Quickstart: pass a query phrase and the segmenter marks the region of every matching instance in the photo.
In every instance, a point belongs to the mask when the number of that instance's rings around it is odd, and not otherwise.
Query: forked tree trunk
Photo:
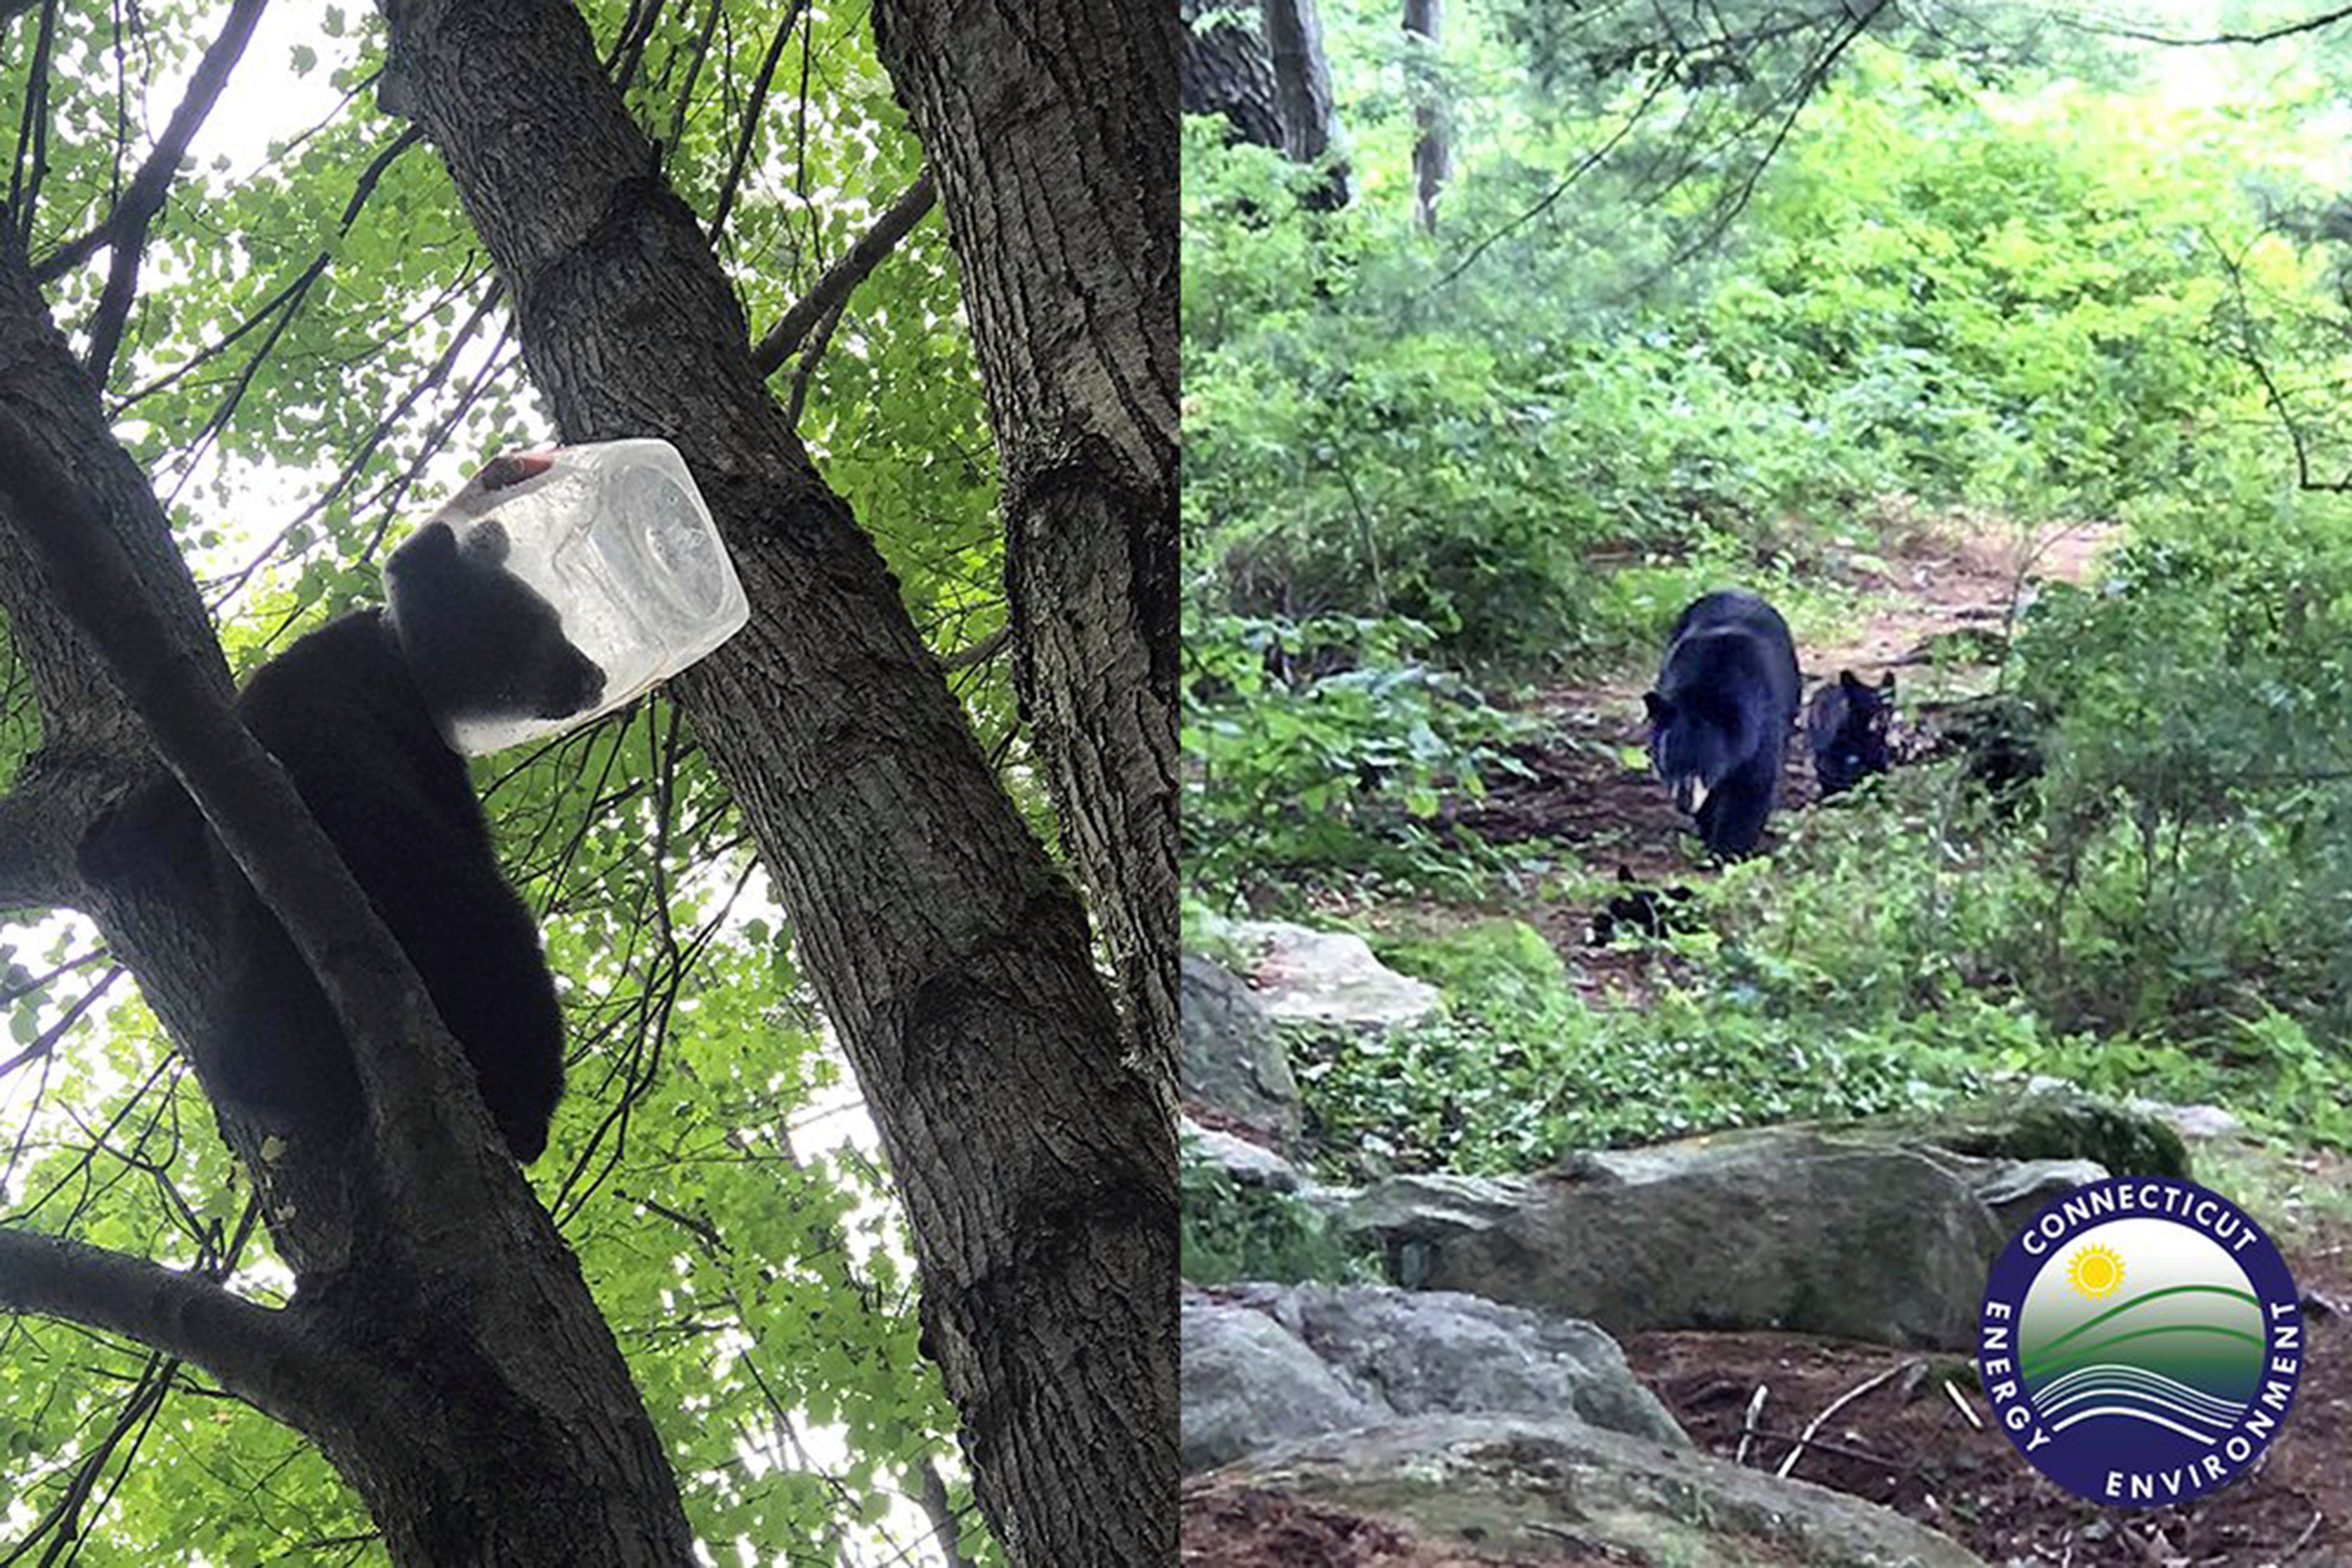
[[[229,1113],[222,1129],[265,1193],[271,1229],[299,1285],[293,1305],[275,1310],[233,1297],[205,1279],[47,1236],[0,1226],[0,1310],[33,1311],[122,1334],[207,1369],[227,1391],[308,1436],[361,1494],[403,1568],[559,1568],[591,1562],[640,1568],[685,1568],[696,1560],[672,1470],[575,1260],[497,1142],[480,1105],[458,1100],[463,1065],[415,979],[385,974],[395,951],[377,928],[378,950],[338,933],[338,985],[368,987],[385,1059],[424,1068],[400,1083],[423,1094],[385,1125],[274,1138]],[[16,787],[66,798],[118,785],[137,766],[129,690],[152,732],[172,729],[173,758],[218,806],[236,777],[277,799],[246,804],[246,833],[276,842],[273,874],[311,895],[340,879],[347,914],[366,908],[313,823],[307,844],[289,823],[307,817],[289,784],[232,724],[226,672],[152,489],[112,437],[81,366],[52,323],[22,257],[0,241],[0,605],[40,701],[50,744]],[[215,1047],[205,1021],[221,957],[202,841],[192,826],[59,899],[89,911],[150,1003],[206,1074]]]
[[[511,296],[530,370],[571,440],[659,434],[684,451],[727,537],[753,606],[751,626],[672,688],[735,793],[865,1093],[908,1206],[922,1281],[925,1342],[956,1405],[979,1500],[1013,1561],[1028,1568],[1167,1563],[1173,1555],[1175,1194],[1167,1060],[1129,1030],[1097,973],[1080,904],[997,784],[870,542],[819,479],[752,364],[742,313],[694,215],[663,184],[575,10],[557,0],[388,0],[384,101],[429,133]],[[224,1129],[271,1194],[277,1237],[300,1284],[295,1306],[272,1313],[185,1276],[0,1227],[0,1305],[92,1323],[207,1366],[256,1405],[309,1435],[362,1493],[403,1565],[681,1564],[692,1559],[672,1475],[572,1258],[502,1155],[478,1106],[441,1095],[461,1060],[396,963],[397,1017],[362,1056],[382,1071],[397,1047],[440,1052],[422,1102],[344,1147],[299,1137],[276,1149],[232,1117]],[[1097,688],[1121,787],[1173,687],[1172,551],[1172,321],[1123,326],[1119,355],[1091,385],[1111,415],[1085,438],[1072,511],[1037,477],[1013,510],[1115,521],[1101,562],[1113,642],[1093,641],[1134,685]],[[173,696],[226,698],[226,675],[151,489],[116,445],[17,259],[0,313],[0,393],[79,487],[119,530],[142,585],[124,596],[160,606],[177,646],[150,662],[176,675]],[[120,757],[132,723],[26,562],[0,541],[0,602],[46,706],[90,715],[16,785],[89,806],[88,752]],[[90,889],[86,901],[174,1034],[196,1041],[218,946],[190,878],[165,870]],[[1139,190],[1108,209],[1054,212],[1073,257],[1126,250]],[[1172,78],[1172,47],[1160,38],[1144,76],[1127,70],[1078,89],[1105,101]],[[1105,898],[1125,921],[1172,877],[1172,859]],[[1080,823],[1073,837],[1163,837],[1156,795],[1138,823]],[[36,851],[46,887],[71,880],[63,834]],[[1132,299],[1163,310],[1173,276],[1166,257]],[[330,970],[385,979],[364,940]],[[1143,495],[1138,508],[1093,488],[1098,472]],[[312,946],[331,939],[307,920],[289,922]],[[972,153],[933,144],[952,167]]]
[[[1076,860],[1092,881],[1130,1002],[1130,1030],[1096,973],[1083,909],[992,775],[876,551],[818,475],[752,365],[738,300],[692,213],[653,174],[653,152],[603,73],[580,16],[559,0],[389,0],[385,104],[425,129],[513,297],[527,362],[570,440],[658,434],[684,452],[723,531],[754,607],[748,627],[673,686],[744,812],[866,1100],[907,1203],[921,1277],[926,1342],[957,1407],[979,1500],[1013,1562],[1033,1568],[1164,1563],[1174,1553],[1175,1174],[1171,1122],[1174,1011],[1174,45],[1172,11],[1018,6],[955,16],[951,95],[990,107],[985,118],[926,131],[949,210],[1000,178],[1048,179],[1055,199],[999,211],[1008,228],[957,227],[980,355],[1001,434],[1047,420],[1057,437],[1040,463],[1025,443],[1006,468],[1022,661]],[[1077,120],[1034,97],[1041,72],[1090,106]],[[1007,342],[1004,317],[1044,297],[1055,303]],[[1048,150],[1022,107],[1055,114],[1065,141]]]

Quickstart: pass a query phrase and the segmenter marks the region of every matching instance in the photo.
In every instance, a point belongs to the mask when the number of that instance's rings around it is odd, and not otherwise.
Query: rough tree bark
[[[874,22],[883,58],[938,176],[1006,485],[1007,565],[1019,690],[1045,763],[1063,834],[1108,939],[1140,1056],[1172,1095],[1176,1020],[1176,766],[1178,418],[1176,19],[1165,4],[1085,0],[1013,5],[998,0],[877,0]]]
[[[1264,22],[1282,121],[1284,152],[1296,162],[1312,163],[1324,157],[1337,139],[1336,108],[1320,25],[1314,0],[1263,0]],[[1348,174],[1345,164],[1337,164],[1318,205],[1336,207],[1348,200]]]
[[[1233,136],[1254,145],[1281,150],[1286,144],[1285,123],[1269,42],[1263,33],[1259,5],[1254,0],[1181,0],[1180,16],[1183,29],[1181,71],[1181,105],[1184,113],[1223,116]]]
[[[1292,161],[1309,165],[1325,159],[1338,138],[1336,110],[1315,0],[1181,0],[1183,33],[1180,77],[1181,109],[1187,113],[1223,116],[1235,138],[1281,152]],[[1328,211],[1345,205],[1349,197],[1348,167],[1335,159],[1327,179],[1304,198],[1311,207]]]
[[[673,686],[744,812],[863,1089],[908,1205],[922,1278],[926,1341],[956,1405],[980,1501],[1014,1563],[1058,1568],[1171,1561],[1175,1541],[1173,1012],[1174,353],[1173,19],[1007,16],[964,34],[972,89],[1025,101],[1041,62],[1007,76],[1016,30],[1050,50],[1050,73],[1088,102],[1138,104],[1102,125],[1062,118],[1102,171],[1066,205],[1021,212],[1041,232],[962,233],[966,266],[996,246],[1062,254],[1076,297],[1028,334],[1039,409],[1067,425],[1056,468],[1014,465],[1007,511],[1048,537],[1022,574],[1027,616],[1073,615],[1068,649],[1042,631],[1046,718],[1104,747],[1102,787],[1079,789],[1065,819],[1081,868],[1106,877],[1101,904],[1153,1045],[1134,1050],[1092,962],[1083,909],[992,775],[873,546],[818,476],[751,363],[741,310],[693,214],[656,177],[653,151],[603,75],[581,17],[556,0],[389,0],[385,104],[421,125],[446,163],[482,241],[512,292],[525,358],[569,440],[660,434],[683,451],[723,529],[754,607],[746,631]],[[1013,147],[928,142],[951,209],[986,155],[1023,163],[1038,132],[1024,125]],[[992,392],[1026,377],[1000,332],[982,332]],[[1077,333],[1087,304],[1129,315]]]
[[[738,796],[881,1132],[914,1227],[928,1342],[956,1404],[981,1504],[1018,1564],[1169,1562],[1174,1551],[1174,1178],[1166,1064],[1135,1049],[1093,962],[1082,908],[993,779],[871,544],[817,477],[751,361],[744,319],[694,216],[659,180],[652,150],[602,72],[582,18],[557,0],[391,0],[384,99],[431,135],[510,291],[530,366],[570,439],[658,433],[683,450],[722,525],[754,606],[751,626],[673,688]],[[237,1302],[204,1281],[38,1237],[0,1231],[0,1305],[118,1327],[198,1364],[312,1437],[362,1493],[403,1564],[677,1563],[689,1559],[672,1477],[577,1272],[469,1097],[446,1095],[457,1059],[404,963],[361,903],[356,936],[335,923],[358,894],[320,841],[282,843],[256,814],[285,784],[231,724],[233,778],[276,784],[241,805],[187,745],[166,745],[241,858],[320,965],[363,1056],[372,1116],[352,1140],[268,1139],[226,1115],[222,1130],[257,1176],[299,1293],[278,1312]],[[204,1075],[208,978],[219,963],[199,872],[151,865],[80,883],[74,853],[97,808],[152,773],[140,725],[20,548],[18,500],[86,505],[85,532],[111,530],[169,636],[130,675],[142,714],[224,712],[226,672],[151,489],[114,443],[18,258],[0,270],[0,399],[55,470],[29,489],[20,467],[1,507],[0,590],[15,649],[45,695],[46,748],[0,807],[26,833],[4,887],[86,907]],[[1172,404],[1150,419],[1144,457],[1173,464]],[[1087,213],[1055,215],[1078,249],[1097,248]],[[1165,706],[1145,674],[1121,700]],[[394,999],[366,1027],[365,997]]]

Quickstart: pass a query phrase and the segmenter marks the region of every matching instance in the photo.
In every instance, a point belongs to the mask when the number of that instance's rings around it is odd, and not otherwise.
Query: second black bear
[[[1706,595],[1685,608],[1674,626],[1655,687],[1645,694],[1653,764],[1680,809],[1693,816],[1709,852],[1730,858],[1755,849],[1776,800],[1780,774],[1798,707],[1801,680],[1792,639],[1780,615],[1752,594],[1727,591]]]
[[[1816,691],[1806,710],[1805,727],[1822,796],[1825,798],[1855,786],[1864,777],[1885,773],[1890,766],[1889,736],[1895,697],[1895,678],[1890,671],[1876,688],[1866,685],[1847,669]]]

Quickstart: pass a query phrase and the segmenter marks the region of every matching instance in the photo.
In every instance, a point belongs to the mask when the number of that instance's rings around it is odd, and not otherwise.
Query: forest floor
[[[2184,1506],[2129,1511],[2095,1508],[2042,1479],[1994,1428],[1974,1426],[1948,1397],[1916,1392],[1939,1380],[1897,1377],[1849,1405],[1795,1464],[1795,1476],[1894,1507],[1948,1533],[1993,1564],[2209,1568],[2352,1564],[2352,1370],[2344,1362],[2342,1314],[2352,1310],[2352,1202],[2296,1204],[2275,1232],[2309,1306],[2313,1342],[2295,1406],[2280,1436],[2247,1477]],[[1895,529],[1883,554],[1841,574],[1867,611],[1835,639],[1798,639],[1808,689],[1846,668],[1870,682],[1895,671],[1903,709],[1984,689],[1990,667],[1946,654],[2001,637],[2029,578],[2080,581],[2105,537],[2084,528],[2023,545],[1997,532],[1925,524]],[[1644,669],[1545,691],[1534,701],[1548,742],[1519,752],[1526,776],[1495,781],[1488,797],[1458,817],[1491,844],[1550,839],[1601,872],[1622,866],[1643,884],[1670,885],[1701,877],[1695,837],[1641,763]],[[1735,1456],[1756,1390],[1768,1394],[1746,1462],[1778,1468],[1795,1434],[1839,1395],[1918,1352],[1787,1334],[1676,1332],[1637,1335],[1625,1347],[1633,1365],[1707,1452]],[[1596,903],[1534,894],[1482,910],[1435,909],[1413,900],[1347,911],[1371,927],[1423,928],[1479,914],[1508,915],[1533,923],[1564,956],[1572,981],[1594,1005],[1639,1005],[1680,962],[1662,944],[1592,945]],[[2221,1184],[2245,1194],[2352,1193],[2352,1162],[2235,1145],[2211,1152],[2229,1171]],[[1790,745],[1780,810],[1802,814],[1818,804],[1809,754],[1801,739]],[[1317,1561],[1402,1563],[1373,1551]]]
[[[1905,521],[1893,526],[1884,553],[1865,564],[1844,563],[1835,573],[1867,609],[1832,639],[1797,637],[1806,695],[1843,669],[1874,685],[1892,673],[1900,707],[1915,712],[1922,700],[1948,700],[1975,693],[1990,683],[1991,667],[1966,656],[1972,644],[2001,641],[2022,593],[2033,580],[2080,582],[2108,532],[2086,524],[2025,542],[1988,526],[1965,531],[1951,524]],[[1590,867],[1622,868],[1644,885],[1673,884],[1697,869],[1698,840],[1642,760],[1647,729],[1642,697],[1652,672],[1640,668],[1539,692],[1531,708],[1547,739],[1514,753],[1526,773],[1493,779],[1487,798],[1455,819],[1492,845],[1546,838],[1572,850]],[[1627,978],[1624,952],[1585,948],[1594,907],[1547,900],[1518,914],[1538,926],[1575,968],[1597,966],[1596,983]],[[1789,746],[1782,773],[1780,812],[1807,811],[1820,798],[1809,751],[1799,735]]]
[[[1867,561],[1823,559],[1817,568],[1849,591],[1863,611],[1834,637],[1796,637],[1806,696],[1843,669],[1874,685],[1892,673],[1902,711],[1979,693],[1990,686],[1994,668],[1969,652],[1973,646],[1999,644],[2032,581],[2081,582],[2110,531],[2084,524],[2026,542],[1983,520],[1920,519],[1904,515],[1882,520],[1882,552]],[[1603,875],[1617,869],[1646,887],[1672,887],[1705,874],[1698,839],[1646,767],[1643,693],[1653,671],[1634,668],[1541,689],[1519,705],[1543,738],[1513,749],[1518,773],[1490,777],[1484,800],[1454,807],[1445,818],[1496,847],[1548,840]],[[1534,925],[1563,954],[1571,984],[1593,1005],[1641,1005],[1681,967],[1677,957],[1660,944],[1592,945],[1592,921],[1608,895],[1565,899],[1549,885],[1526,897],[1475,910],[1407,898],[1366,904],[1353,890],[1318,890],[1309,900],[1329,916],[1385,931],[1428,930],[1479,914],[1510,916]],[[1786,752],[1775,824],[1820,804],[1810,753],[1800,734]],[[1768,826],[1764,847],[1773,847],[1779,827]]]

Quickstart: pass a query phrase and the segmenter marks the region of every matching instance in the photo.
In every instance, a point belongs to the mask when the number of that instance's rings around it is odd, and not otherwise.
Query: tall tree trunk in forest
[[[1281,117],[1285,152],[1293,161],[1312,164],[1330,153],[1338,133],[1336,108],[1315,0],[1263,0],[1264,23]],[[1349,197],[1349,172],[1345,163],[1335,160],[1329,180],[1310,205],[1328,210],[1345,205]]]
[[[1003,501],[1019,689],[1045,760],[1063,834],[1108,938],[1141,1055],[1172,1090],[1176,1020],[1176,740],[1178,491],[1176,266],[1178,26],[1165,5],[1071,0],[1013,9],[963,0],[877,0],[874,17],[882,56],[938,174],[1006,485]]]
[[[654,152],[604,75],[580,15],[558,0],[388,0],[384,103],[430,137],[512,297],[528,365],[569,440],[657,434],[680,447],[722,528],[753,606],[746,630],[672,685],[744,813],[866,1097],[907,1204],[922,1279],[925,1338],[957,1409],[979,1500],[1013,1562],[1030,1568],[1165,1563],[1175,1553],[1174,802],[1175,562],[1174,16],[1070,15],[1035,6],[960,18],[950,40],[965,79],[932,84],[991,107],[987,122],[924,127],[960,248],[999,439],[1044,420],[1055,443],[1007,442],[1016,612],[1029,688],[1076,861],[1092,880],[1128,987],[1129,1026],[1095,971],[1083,909],[992,773],[875,549],[818,475],[751,362],[741,309],[694,214],[656,177]],[[990,208],[997,159],[1045,205]],[[919,56],[929,27],[889,26],[884,45]],[[1032,293],[1028,268],[1065,266],[1058,298]],[[1087,110],[1037,96],[1046,76]]]
[[[1412,153],[1417,218],[1425,232],[1435,232],[1440,197],[1450,174],[1450,153],[1444,97],[1437,65],[1443,0],[1404,0],[1402,27],[1412,39],[1407,71],[1412,83],[1417,135]]]
[[[1223,115],[1236,138],[1254,145],[1282,150],[1286,142],[1271,49],[1263,31],[1258,0],[1181,0],[1180,16],[1183,27],[1180,76],[1181,109],[1185,113]]]
[[[1312,164],[1327,157],[1338,137],[1336,112],[1318,16],[1311,0],[1181,0],[1181,108],[1188,114],[1222,114],[1240,140],[1280,151],[1296,163]],[[1349,177],[1346,163],[1335,160],[1328,179],[1307,197],[1307,205],[1333,210],[1349,200]]]

